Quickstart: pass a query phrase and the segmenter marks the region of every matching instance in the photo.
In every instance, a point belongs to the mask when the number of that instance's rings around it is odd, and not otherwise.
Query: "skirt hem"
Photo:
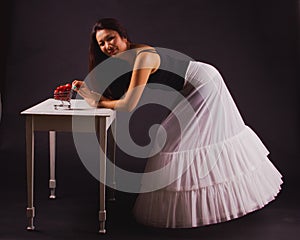
[[[238,218],[252,212],[260,209],[275,199],[281,189],[282,179],[281,175],[269,160],[267,161],[258,168],[229,182],[226,182],[222,184],[210,186],[196,190],[174,192],[163,189],[152,192],[139,194],[133,210],[133,213],[137,221],[142,224],[154,227],[169,228],[191,228],[220,223]]]

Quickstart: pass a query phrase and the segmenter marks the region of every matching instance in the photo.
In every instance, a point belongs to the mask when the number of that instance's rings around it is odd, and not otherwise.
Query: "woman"
[[[282,183],[281,175],[267,157],[268,152],[258,137],[244,122],[220,74],[213,66],[200,62],[174,58],[153,47],[141,44],[135,44],[130,41],[124,28],[114,19],[101,19],[95,25],[91,34],[90,55],[90,68],[91,72],[104,58],[121,56],[132,68],[129,78],[120,78],[114,83],[110,84],[103,94],[93,92],[81,81],[76,80],[72,83],[77,87],[78,92],[91,106],[129,111],[133,111],[139,102],[145,89],[148,84],[155,83],[170,87],[181,94],[184,98],[178,101],[172,111],[163,121],[156,137],[158,152],[148,159],[145,172],[149,172],[165,168],[162,174],[152,181],[153,191],[144,190],[152,184],[142,180],[143,193],[139,194],[134,207],[134,213],[137,220],[144,224],[158,227],[187,228],[222,222],[242,216],[248,213],[261,208],[275,198],[279,191]],[[178,120],[185,122],[178,130]],[[162,186],[156,186],[163,181],[169,183]],[[167,69],[175,69],[175,74]]]

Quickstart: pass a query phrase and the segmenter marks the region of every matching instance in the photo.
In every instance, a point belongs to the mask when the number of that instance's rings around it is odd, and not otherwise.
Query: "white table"
[[[115,119],[116,115],[115,111],[110,109],[92,108],[83,100],[79,99],[71,99],[71,109],[66,108],[68,107],[55,109],[53,105],[61,103],[57,100],[52,99],[48,99],[20,113],[26,116],[26,148],[27,170],[27,199],[28,203],[27,210],[27,215],[29,222],[27,229],[30,230],[34,230],[33,222],[35,214],[35,208],[33,204],[34,188],[34,131],[49,131],[50,155],[50,178],[49,182],[50,194],[50,199],[55,199],[55,190],[56,186],[55,173],[55,143],[56,133],[61,131],[66,132],[76,131],[85,132],[96,132],[102,151],[100,151],[100,179],[106,179],[106,164],[107,142],[107,132],[110,126],[113,132],[115,129]],[[105,199],[105,181],[99,181],[100,199],[99,218],[100,228],[99,233],[105,233],[105,222],[106,218]],[[94,120],[95,126],[88,126],[85,124],[79,129],[73,129],[72,124],[72,117],[74,116],[81,118],[81,121],[90,121],[92,117]],[[113,163],[115,160],[115,144],[113,147]]]

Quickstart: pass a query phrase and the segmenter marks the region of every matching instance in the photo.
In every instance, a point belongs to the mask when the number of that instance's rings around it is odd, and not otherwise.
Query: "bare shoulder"
[[[133,44],[132,43],[131,48],[135,50],[137,54],[142,51],[147,49],[151,50],[155,50],[155,48],[151,46],[144,44]]]
[[[146,50],[154,50],[154,53],[155,53],[155,48],[145,44],[134,44],[131,49],[135,49],[137,58],[136,57],[135,65],[135,69],[144,68],[148,68],[152,69],[151,73],[154,73],[158,68],[160,64],[160,58],[158,54],[155,54],[154,55],[152,51],[143,51]]]

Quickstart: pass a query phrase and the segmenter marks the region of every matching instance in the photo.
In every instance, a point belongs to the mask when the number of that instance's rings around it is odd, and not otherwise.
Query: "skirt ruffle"
[[[225,182],[193,190],[185,191],[174,191],[163,189],[147,193],[143,193],[139,195],[134,208],[134,214],[138,222],[147,225],[155,227],[174,228],[189,228],[222,222],[237,218],[259,209],[274,199],[281,189],[280,185],[282,184],[281,175],[268,159],[254,169]]]
[[[137,220],[143,224],[157,227],[180,228],[187,228],[222,222],[242,216],[253,211],[261,208],[275,198],[281,188],[282,180],[282,176],[267,157],[268,151],[260,140],[256,135],[248,126],[243,131],[235,136],[223,142],[214,145],[188,151],[169,153],[163,152],[149,160],[147,167],[147,171],[149,172],[170,164],[168,170],[162,171],[160,177],[158,176],[151,181],[151,187],[155,187],[163,181],[172,181],[174,169],[186,169],[183,174],[170,184],[160,189],[151,192],[147,192],[139,194],[134,207],[134,214]],[[142,190],[144,185],[149,186],[145,179],[142,183]],[[208,160],[209,157],[214,160]]]

